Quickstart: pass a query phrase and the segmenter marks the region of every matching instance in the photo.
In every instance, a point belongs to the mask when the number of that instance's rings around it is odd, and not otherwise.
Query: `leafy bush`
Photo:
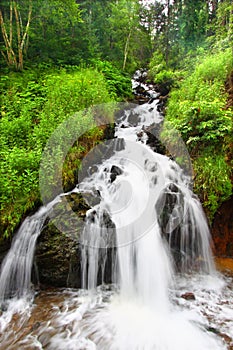
[[[228,49],[221,52],[206,56],[202,63],[196,66],[195,71],[194,73],[197,80],[200,79],[203,81],[207,81],[212,82],[216,80],[221,81],[219,82],[224,82],[229,74],[232,68],[232,49]]]
[[[100,104],[104,102],[109,102],[113,100],[110,93],[109,94],[107,84],[103,75],[96,70],[90,69],[82,69],[68,73],[64,69],[58,74],[52,74],[48,76],[45,83],[47,91],[47,100],[40,114],[39,123],[34,127],[33,137],[43,146],[46,142],[48,138],[58,125],[70,116],[78,111],[83,110],[87,107]]]
[[[197,146],[201,147],[205,147],[215,143],[222,143],[228,134],[232,133],[232,111],[225,109],[227,97],[225,90],[225,83],[227,74],[230,70],[231,62],[231,57],[222,53],[214,57],[207,57],[202,64],[198,65],[194,72],[186,79],[181,84],[179,88],[172,91],[168,105],[166,117],[181,133],[191,150]],[[217,75],[215,66],[218,66],[218,73]],[[228,61],[225,60],[228,56]]]
[[[203,60],[197,64],[193,72],[181,82],[179,88],[173,89],[170,95],[167,108],[166,118],[173,126],[179,130],[186,144],[191,156],[194,160],[194,166],[196,173],[196,182],[195,189],[204,201],[204,205],[209,212],[211,219],[223,200],[230,196],[232,190],[230,178],[230,163],[226,156],[226,149],[229,149],[232,141],[233,127],[232,109],[226,109],[227,101],[227,94],[225,90],[225,84],[228,76],[233,68],[232,63],[232,58],[230,49],[226,51],[206,56]]]
[[[153,80],[153,81],[158,87],[162,94],[167,94],[180,78],[178,71],[174,71],[167,66],[164,58],[162,54],[162,53],[156,51],[153,55],[149,65],[149,71],[148,73],[149,79]]]
[[[204,206],[207,210],[208,215],[211,221],[220,205],[229,198],[232,192],[232,186],[230,178],[231,174],[231,169],[226,163],[223,155],[214,155],[214,151],[212,148],[212,152],[209,150],[195,160],[193,166],[194,166],[194,170],[197,175],[195,183],[195,190],[199,195],[203,202]]]
[[[155,79],[157,75],[158,74],[163,71],[166,71],[167,68],[165,60],[162,53],[158,51],[155,51],[153,54],[151,61],[150,59],[149,70],[149,74],[152,79]]]
[[[110,62],[106,61],[93,60],[93,64],[96,68],[99,71],[104,74],[109,90],[113,93],[115,98],[121,99],[124,98],[131,98],[132,96],[132,88],[131,77],[111,64]]]
[[[1,191],[0,195],[1,205],[1,233],[11,235],[24,216],[40,202],[39,189],[39,169],[42,152],[48,139],[55,129],[66,119],[77,112],[90,106],[112,101],[115,94],[111,91],[104,75],[95,69],[81,69],[77,67],[72,72],[62,69],[25,71],[21,73],[11,73],[3,78],[0,85],[1,97],[1,117],[0,122],[1,130],[0,139],[1,159],[0,164],[1,172],[0,185]],[[80,159],[94,145],[99,142],[103,136],[102,129],[94,128],[85,134],[84,138],[76,143],[68,155],[63,169],[64,187],[71,187],[75,172],[80,164]],[[79,124],[75,126],[81,130],[86,122],[93,126],[93,118],[91,117],[85,121],[80,113]],[[55,177],[50,179],[55,182]]]

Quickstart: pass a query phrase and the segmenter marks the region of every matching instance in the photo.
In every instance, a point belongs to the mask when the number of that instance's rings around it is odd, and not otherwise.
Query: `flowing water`
[[[159,131],[163,119],[156,109],[157,102],[154,91],[148,91],[153,100],[149,103],[124,110],[117,118],[115,133],[116,139],[106,146],[113,150],[108,158],[96,164],[93,171],[83,172],[82,180],[72,192],[85,193],[100,193],[100,202],[92,206],[86,215],[86,221],[80,239],[82,266],[82,273],[81,277],[83,289],[77,291],[71,290],[54,290],[38,293],[33,302],[28,299],[30,288],[30,277],[36,240],[54,205],[60,200],[59,196],[23,223],[2,266],[0,278],[0,298],[7,310],[0,316],[1,349],[48,349],[153,350],[218,350],[232,347],[233,306],[232,279],[220,276],[216,273],[210,247],[210,236],[208,226],[199,201],[192,192],[190,175],[168,156],[157,153],[149,145],[148,127],[152,125]],[[91,166],[87,156],[85,161],[87,171]],[[192,292],[189,299],[186,292]]]

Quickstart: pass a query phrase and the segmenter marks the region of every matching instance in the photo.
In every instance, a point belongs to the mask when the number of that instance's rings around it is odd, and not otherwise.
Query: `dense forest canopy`
[[[177,67],[183,60],[184,56],[200,47],[208,48],[218,45],[232,45],[232,4],[230,0],[221,1],[215,0],[198,0],[150,1],[130,0],[108,1],[104,0],[84,1],[66,0],[37,1],[27,0],[9,1],[3,0],[0,13],[1,27],[1,63],[16,69],[23,69],[23,63],[29,65],[42,63],[53,64],[78,64],[98,58],[111,61],[118,66],[131,71],[140,65],[145,65],[155,51],[161,53],[164,59],[169,66]]]
[[[198,0],[150,1],[130,0],[108,1],[104,0],[84,1],[66,0],[37,1],[27,0],[9,1],[3,0],[0,13],[1,27],[1,64],[17,69],[23,69],[24,62],[28,65],[41,63],[54,64],[78,64],[98,58],[111,61],[118,66],[131,71],[140,65],[148,63],[151,56],[155,51],[162,54],[167,65],[177,67],[183,60],[184,56],[200,47],[208,48],[217,45],[232,45],[232,4],[230,0],[221,1],[215,0]]]
[[[233,0],[166,0],[162,1],[150,0],[36,0],[2,0],[0,8],[0,67],[1,81],[0,85],[1,99],[1,175],[2,229],[11,234],[25,214],[40,202],[38,191],[38,169],[42,150],[50,134],[69,114],[93,104],[130,98],[130,77],[135,70],[141,67],[149,69],[149,77],[158,87],[170,93],[166,110],[166,119],[180,131],[186,143],[194,163],[196,191],[200,196],[211,219],[223,200],[232,194],[232,134],[233,58]],[[67,169],[66,176],[68,183],[72,177]],[[67,98],[76,103],[67,104]],[[82,153],[79,148],[76,158]]]

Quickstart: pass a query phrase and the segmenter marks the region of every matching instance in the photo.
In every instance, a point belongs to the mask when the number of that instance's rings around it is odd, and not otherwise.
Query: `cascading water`
[[[40,234],[43,227],[44,223],[55,203],[59,202],[59,197],[44,207],[43,207],[36,213],[30,217],[26,218],[19,230],[12,243],[11,249],[9,251],[1,266],[0,283],[0,303],[11,297],[15,297],[20,298],[29,295],[31,288],[31,273],[34,256],[34,252],[37,239]]]
[[[117,257],[114,261],[112,282],[120,283],[121,291],[142,294],[146,301],[148,294],[153,294],[153,299],[158,300],[155,295],[163,291],[167,291],[172,272],[172,263],[168,253],[168,249],[175,252],[177,263],[182,272],[194,271],[194,270],[213,274],[215,270],[210,249],[210,236],[208,226],[199,202],[190,189],[190,179],[176,163],[168,157],[154,152],[146,145],[147,138],[145,134],[142,142],[138,142],[137,134],[145,127],[155,122],[160,123],[162,117],[157,113],[151,113],[143,106],[138,106],[133,111],[138,117],[137,125],[133,126],[129,121],[131,114],[126,112],[123,116],[116,129],[116,137],[123,139],[121,150],[115,151],[114,155],[96,168],[93,175],[83,180],[76,191],[98,191],[101,196],[101,203],[94,207],[81,237],[84,246],[88,246],[83,251],[83,259],[85,263],[83,274],[84,280],[88,280],[88,287],[97,287],[97,276],[101,265],[100,261],[104,261],[106,266],[108,249],[117,245]],[[104,212],[108,212],[115,226],[115,228],[101,227],[100,220]],[[116,173],[112,182],[112,168]],[[114,141],[115,147],[117,149],[117,141]],[[150,112],[153,106],[149,105]],[[153,265],[153,270],[149,267]]]
[[[157,101],[153,101],[149,104],[138,106],[123,112],[118,120],[115,132],[116,137],[111,145],[113,151],[111,156],[98,164],[90,176],[86,176],[72,192],[85,193],[95,192],[100,194],[100,202],[87,212],[85,225],[79,240],[81,249],[82,267],[82,285],[93,293],[96,289],[98,284],[111,283],[114,287],[104,302],[104,297],[94,293],[91,299],[82,299],[83,306],[78,305],[75,314],[64,316],[60,311],[55,323],[63,325],[71,321],[73,325],[68,335],[60,334],[52,335],[44,349],[60,349],[143,350],[207,350],[222,349],[226,346],[213,336],[205,332],[203,327],[194,325],[191,315],[183,312],[171,302],[171,290],[175,284],[175,270],[185,273],[197,271],[209,276],[216,274],[210,249],[210,237],[208,227],[200,203],[190,189],[190,177],[169,157],[154,152],[148,145],[147,127],[153,124],[158,127],[162,121],[162,117],[156,110]],[[23,223],[7,256],[3,262],[0,279],[0,300],[13,294],[21,297],[29,290],[31,269],[36,240],[52,208],[60,200],[58,196],[55,200]],[[36,335],[30,339],[37,339]]]

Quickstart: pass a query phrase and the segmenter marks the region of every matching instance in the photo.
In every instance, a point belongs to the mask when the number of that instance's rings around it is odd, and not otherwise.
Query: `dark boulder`
[[[91,210],[89,203],[99,202],[100,198],[98,191],[91,193],[72,193],[66,196],[63,201],[55,206],[53,213],[47,221],[45,226],[38,239],[35,253],[33,277],[33,283],[41,287],[62,287],[81,288],[81,257],[82,253],[81,249],[84,249],[80,236],[86,221],[93,222],[97,222],[96,217],[101,218],[98,221],[106,241],[110,242],[105,244],[111,248],[106,251],[106,248],[100,249],[100,256],[106,254],[106,265],[103,277],[101,271],[99,271],[98,278],[98,283],[104,282],[108,283],[112,282],[111,270],[112,262],[115,257],[114,238],[115,226],[111,219],[109,213],[105,210],[101,212],[98,205]],[[120,173],[121,170],[117,167],[114,168],[115,173]],[[110,228],[111,235],[107,236]],[[74,212],[77,218],[73,216]],[[88,209],[88,215],[86,215]]]
[[[7,239],[2,236],[0,240],[0,266],[4,258],[8,252],[9,248],[10,250],[11,243],[10,239]]]
[[[146,133],[148,138],[146,142],[147,145],[153,150],[157,153],[159,153],[165,155],[166,153],[166,148],[160,140],[159,136],[160,132],[160,125],[156,124],[144,129],[145,134]]]
[[[51,216],[47,221],[45,226],[40,235],[37,242],[35,254],[34,265],[33,282],[41,286],[70,287],[80,287],[81,283],[80,279],[81,263],[79,247],[79,236],[84,224],[86,212],[91,207],[86,203],[85,196],[90,198],[90,194],[81,194],[73,193],[66,196],[64,200],[56,205]],[[70,214],[74,213],[78,216],[76,221]],[[97,201],[97,198],[92,199]]]
[[[114,165],[111,167],[110,173],[111,171],[110,178],[111,182],[113,182],[116,178],[117,176],[122,174],[123,172],[118,166]]]

